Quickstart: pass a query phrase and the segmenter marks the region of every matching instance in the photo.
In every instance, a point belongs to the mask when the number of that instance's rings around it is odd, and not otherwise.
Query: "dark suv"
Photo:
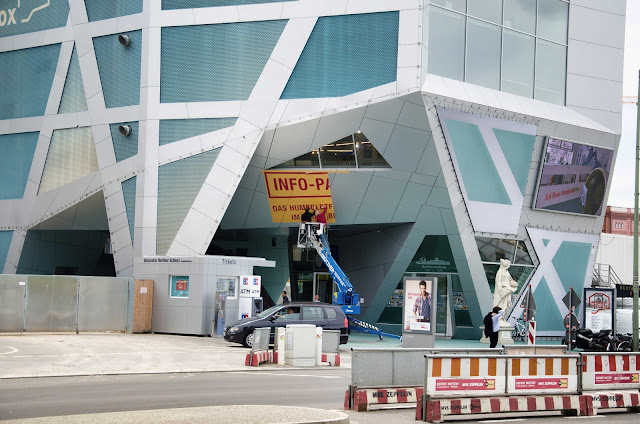
[[[231,342],[240,343],[247,347],[251,347],[253,343],[253,330],[256,328],[271,327],[270,343],[273,344],[275,332],[275,328],[282,327],[292,324],[312,324],[327,330],[340,330],[340,344],[346,344],[348,340],[348,321],[343,311],[338,305],[316,302],[295,302],[284,305],[277,305],[262,312],[254,317],[246,318],[227,326],[224,331],[224,340]]]

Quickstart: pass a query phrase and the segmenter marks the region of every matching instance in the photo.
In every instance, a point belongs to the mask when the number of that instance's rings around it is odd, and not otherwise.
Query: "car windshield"
[[[280,308],[281,308],[281,305],[276,305],[256,315],[257,318],[265,318],[267,317]]]

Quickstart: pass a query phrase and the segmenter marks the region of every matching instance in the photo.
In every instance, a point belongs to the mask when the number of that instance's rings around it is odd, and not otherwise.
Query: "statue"
[[[516,280],[512,278],[508,270],[511,261],[504,259],[500,259],[500,267],[496,274],[495,281],[495,285],[493,303],[494,306],[498,306],[507,313],[511,305],[511,296],[517,289],[518,284]],[[504,319],[505,318],[501,318],[501,326]],[[506,320],[503,324],[506,325]]]

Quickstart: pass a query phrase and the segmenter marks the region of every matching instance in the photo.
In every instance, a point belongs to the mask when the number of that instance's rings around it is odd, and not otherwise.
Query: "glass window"
[[[305,154],[298,157],[282,163],[274,168],[289,167],[315,167],[319,168],[320,166],[318,155],[318,150],[313,151]]]
[[[462,15],[444,10],[436,7],[431,7],[430,13],[429,26],[429,48],[428,71],[433,74],[461,81],[464,80],[465,24],[466,17]]]
[[[502,91],[531,98],[533,95],[535,38],[531,36],[506,29],[504,29],[503,48],[502,77]]]
[[[289,306],[284,307],[275,314],[277,322],[288,321],[295,321],[300,320],[300,307],[298,306],[295,307]]]
[[[468,0],[468,15],[472,16],[498,24],[502,24],[502,0]]]
[[[359,168],[374,167],[391,167],[388,163],[371,143],[363,133],[359,132],[354,135],[358,166]]]
[[[476,237],[476,241],[482,262],[499,262],[500,259],[507,259],[512,262],[515,247],[517,240],[499,239],[480,237]]]
[[[539,0],[538,7],[538,22],[537,35],[544,38],[564,44],[567,44],[568,14],[569,4],[559,0]]]
[[[504,0],[504,26],[531,34],[535,34],[536,16],[536,0]]]
[[[340,167],[356,167],[353,139],[351,135],[350,135],[332,144],[326,145],[319,149],[320,153],[322,166],[323,168]]]
[[[461,327],[463,326],[468,327],[472,327],[472,321],[466,303],[461,307],[454,307],[455,327]],[[452,290],[454,293],[458,293],[458,296],[462,295],[463,293],[462,287],[459,276],[456,274],[451,274],[452,286]]]
[[[566,60],[566,47],[553,43],[538,39],[536,50],[535,85],[534,98],[552,103],[560,104],[564,104],[565,96]]]
[[[524,241],[518,241],[516,252],[516,255],[514,263],[517,264],[529,265],[533,265],[533,262],[529,254],[526,246]]]
[[[227,294],[227,298],[236,298],[237,288],[237,279],[233,277],[218,277],[217,280],[217,291],[226,292]]]
[[[501,40],[501,27],[483,22],[469,17],[468,22],[468,30],[466,60],[466,81],[470,83],[494,89],[499,90],[500,86],[500,62]]]
[[[431,3],[443,6],[444,7],[464,13],[466,12],[466,6],[467,0],[431,0]]]
[[[325,308],[325,311],[328,319],[332,320],[337,318],[337,314],[335,310],[331,308]]]
[[[303,309],[303,320],[310,321],[316,321],[325,319],[324,315],[323,308],[318,306],[304,306]]]

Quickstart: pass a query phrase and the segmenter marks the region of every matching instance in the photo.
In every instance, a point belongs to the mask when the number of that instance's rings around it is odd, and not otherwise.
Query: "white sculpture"
[[[500,259],[500,267],[496,274],[495,281],[495,285],[493,303],[494,306],[498,306],[506,312],[511,307],[511,296],[517,289],[518,282],[514,279],[513,279],[508,271],[510,265],[510,261],[505,259]],[[503,317],[500,321],[504,321]]]

